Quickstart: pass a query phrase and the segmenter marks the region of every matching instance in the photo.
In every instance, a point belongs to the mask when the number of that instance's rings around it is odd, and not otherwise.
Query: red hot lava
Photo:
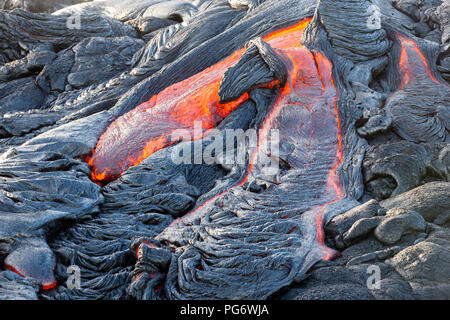
[[[174,143],[171,139],[171,134],[180,128],[193,132],[195,121],[201,122],[203,131],[214,128],[226,117],[243,102],[248,99],[247,93],[237,100],[226,104],[220,104],[218,95],[220,83],[227,69],[235,64],[246,50],[242,49],[217,64],[183,81],[170,86],[133,110],[114,121],[100,138],[94,151],[88,162],[92,168],[92,180],[99,182],[107,182],[115,180],[128,168],[136,165],[155,152]],[[283,49],[294,45],[299,41],[301,33],[311,19],[307,19],[291,27],[274,32],[263,38],[275,48]]]
[[[289,160],[292,169],[299,171],[298,177],[289,176],[290,182],[298,185],[306,201],[311,204],[318,243],[323,249],[323,259],[330,259],[336,254],[325,246],[322,225],[323,215],[328,205],[341,199],[342,193],[336,171],[342,160],[342,148],[340,124],[336,103],[337,92],[332,78],[332,66],[330,61],[320,53],[313,53],[300,45],[302,32],[311,19],[307,19],[294,26],[273,33],[263,38],[273,47],[282,52],[287,66],[289,66],[289,80],[282,90],[263,125],[259,140],[258,147],[252,157],[247,176],[234,187],[241,187],[254,172],[254,159],[265,150],[264,142],[269,131],[274,128],[280,130],[280,139],[288,141],[296,148]],[[193,130],[195,121],[202,121],[204,130],[213,128],[246,99],[247,94],[236,101],[226,104],[220,104],[218,94],[220,82],[226,70],[237,62],[244,52],[243,48],[228,58],[192,77],[169,87],[132,111],[116,120],[101,137],[94,153],[89,162],[93,167],[93,180],[105,182],[116,179],[123,171],[140,162],[154,152],[171,144],[170,134],[177,129]],[[183,218],[174,222],[169,228],[173,227],[181,221],[185,223],[193,218],[216,199],[230,191],[230,189],[212,198]],[[311,181],[304,181],[304,175],[311,176],[310,165],[322,163],[321,168],[312,178],[314,184],[320,186],[316,189],[310,187]],[[315,196],[303,192],[302,190],[311,190]]]
[[[412,39],[408,39],[404,37],[399,34],[397,34],[401,44],[402,49],[399,64],[402,75],[402,81],[400,87],[401,89],[407,87],[412,86],[423,85],[424,81],[426,82],[430,82],[441,85],[441,84],[432,74],[429,67],[427,60],[422,53],[417,45]],[[411,63],[412,60],[415,63]]]
[[[258,145],[252,157],[247,174],[236,186],[221,193],[210,199],[187,215],[175,221],[169,228],[182,224],[188,224],[196,218],[219,198],[225,196],[235,188],[241,188],[251,175],[257,175],[259,169],[255,160],[267,154],[265,143],[270,130],[277,129],[280,135],[280,140],[288,142],[295,149],[287,160],[290,166],[289,174],[285,177],[281,177],[280,185],[267,190],[259,199],[266,197],[274,199],[289,199],[281,207],[303,200],[310,205],[310,216],[314,217],[313,224],[315,228],[317,242],[323,250],[322,259],[332,259],[337,253],[325,246],[322,225],[323,216],[329,204],[339,201],[343,196],[336,170],[342,161],[342,147],[340,123],[336,104],[337,92],[332,76],[332,66],[330,61],[319,52],[313,53],[303,47],[296,41],[282,48],[277,48],[282,54],[289,69],[289,79],[281,91],[262,126]],[[288,190],[283,187],[283,180],[296,187]],[[293,32],[292,35],[301,40],[301,32]],[[294,228],[287,233],[295,232]]]
[[[5,269],[9,270],[25,278],[27,277],[32,278],[38,278],[38,277],[28,274],[30,273],[26,270],[20,270],[20,271],[14,267],[10,265],[5,263],[4,265]],[[50,290],[56,287],[58,282],[54,279],[49,279],[45,280],[40,278],[42,287],[43,290]]]

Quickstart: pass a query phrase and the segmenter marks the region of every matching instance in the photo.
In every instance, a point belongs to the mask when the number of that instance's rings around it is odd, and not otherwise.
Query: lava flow
[[[17,274],[22,277],[27,278],[32,278],[40,281],[43,290],[51,290],[57,286],[57,282],[54,278],[53,273],[48,273],[44,274],[35,266],[39,267],[42,265],[38,265],[40,264],[35,265],[28,263],[21,264],[17,264],[17,266],[13,266],[8,263],[4,264],[5,269],[9,270]]]
[[[430,81],[436,84],[441,84],[432,74],[429,67],[427,60],[424,56],[417,45],[412,39],[408,39],[404,37],[397,33],[399,39],[402,47],[401,52],[399,64],[402,75],[402,81],[400,87],[401,88],[420,85],[424,81]]]
[[[155,152],[176,142],[171,140],[172,133],[179,129],[183,129],[193,132],[194,122],[201,122],[203,131],[212,129],[249,97],[247,93],[235,101],[220,105],[218,95],[220,83],[227,69],[236,63],[245,51],[245,49],[241,49],[217,64],[181,82],[172,85],[126,114],[114,121],[100,138],[94,151],[88,162],[92,168],[92,180],[99,182],[107,182],[115,180],[128,168],[136,165]],[[291,27],[274,32],[262,38],[275,48],[283,49],[294,45],[300,40],[303,29],[311,19],[306,19]]]
[[[269,207],[274,200],[278,201],[274,214],[284,208],[292,208],[284,218],[301,215],[303,210],[312,219],[303,228],[312,228],[311,232],[316,234],[315,238],[321,259],[333,259],[338,253],[326,247],[322,227],[324,214],[328,206],[342,199],[343,195],[336,170],[342,162],[343,155],[340,122],[337,106],[337,91],[332,76],[332,63],[319,52],[312,53],[296,41],[283,48],[277,47],[289,70],[289,79],[277,98],[262,126],[258,145],[252,157],[245,178],[233,187],[213,197],[191,212],[173,223],[168,229],[188,225],[213,207],[218,198],[225,197],[235,189],[242,188],[251,176],[257,177],[260,169],[256,160],[267,155],[267,149],[264,144],[268,142],[267,135],[273,129],[278,130],[281,142],[288,144],[292,147],[292,152],[286,160],[289,164],[290,170],[285,176],[281,176],[278,184],[271,187],[257,197],[254,201],[262,204],[255,207]],[[235,192],[233,198],[240,194],[243,202],[253,197],[252,193]],[[301,39],[301,33],[293,32],[291,35]],[[295,227],[287,233],[295,232]],[[232,208],[237,204],[229,204]]]

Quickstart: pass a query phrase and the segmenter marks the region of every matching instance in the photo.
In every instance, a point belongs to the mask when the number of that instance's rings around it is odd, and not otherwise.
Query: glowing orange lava
[[[56,287],[57,285],[57,281],[42,281],[41,285],[43,290],[50,290]],[[22,277],[26,277],[25,274],[25,272],[22,272],[18,270],[12,266],[11,266],[7,264],[4,265],[5,269],[9,270],[21,276]]]
[[[304,170],[311,163],[326,168],[320,176],[314,182],[324,186],[322,190],[323,194],[317,195],[319,204],[311,208],[315,220],[316,240],[323,251],[322,258],[326,260],[332,259],[340,254],[325,245],[323,227],[323,218],[328,206],[342,199],[343,195],[338,177],[337,170],[343,159],[342,136],[339,115],[337,108],[337,90],[332,77],[332,63],[320,52],[313,53],[300,45],[300,38],[295,41],[290,41],[286,47],[278,48],[289,69],[289,79],[285,86],[281,89],[280,93],[261,127],[257,148],[251,157],[248,169],[244,178],[233,187],[212,197],[185,216],[173,222],[169,228],[174,227],[179,224],[188,224],[196,218],[219,198],[226,195],[231,189],[241,187],[246,183],[253,172],[258,170],[257,158],[259,153],[265,153],[265,145],[270,129],[278,129],[280,133],[280,139],[285,140],[296,146],[298,151],[291,155],[290,164],[292,170]],[[299,181],[295,188],[296,192],[303,193],[302,189],[311,187]],[[273,196],[283,198],[281,189]],[[292,228],[288,233],[296,232],[296,228]],[[301,37],[301,32],[297,29],[297,36]],[[319,144],[322,153],[316,151]],[[285,30],[280,34],[289,35]],[[270,189],[264,194],[270,194]]]
[[[173,222],[169,228],[173,227],[182,221],[186,223],[215,200],[234,188],[243,186],[248,180],[250,174],[258,170],[255,161],[258,153],[264,153],[264,144],[271,129],[276,127],[285,135],[280,138],[290,140],[302,151],[292,157],[291,168],[300,170],[310,163],[318,163],[326,169],[316,182],[323,187],[323,194],[318,196],[320,200],[315,207],[316,238],[323,251],[323,259],[330,259],[336,256],[336,252],[326,247],[322,227],[324,214],[327,206],[342,199],[343,195],[336,170],[343,161],[342,136],[337,105],[337,91],[332,76],[332,63],[320,52],[311,52],[300,45],[303,30],[312,19],[307,19],[293,26],[271,33],[263,39],[281,53],[289,72],[289,79],[283,88],[262,125],[257,147],[251,158],[246,176],[233,187],[211,198],[182,218]],[[112,123],[101,137],[89,163],[93,168],[93,179],[99,181],[110,181],[116,179],[124,170],[139,163],[154,152],[172,144],[170,136],[176,129],[188,129],[191,133],[194,128],[194,121],[202,121],[204,133],[209,129],[213,128],[243,102],[249,98],[247,93],[237,100],[226,104],[220,104],[218,94],[220,82],[226,70],[235,64],[244,52],[243,48],[223,61],[190,78],[169,87]],[[322,144],[320,155],[316,155],[315,146]],[[299,192],[306,187],[299,185]],[[294,227],[290,232],[296,232]]]
[[[401,88],[405,87],[409,85],[416,85],[420,79],[421,81],[425,80],[430,81],[430,80],[436,84],[441,84],[432,74],[429,67],[427,60],[424,56],[417,45],[412,39],[408,39],[404,37],[397,33],[399,39],[402,47],[399,64],[402,75],[402,81],[400,87]]]
[[[230,103],[220,104],[218,93],[221,80],[227,69],[236,63],[245,51],[244,47],[217,64],[181,82],[172,85],[112,123],[100,138],[92,157],[87,161],[92,167],[92,177],[93,181],[106,182],[115,180],[128,168],[136,165],[155,152],[176,142],[171,140],[172,133],[179,129],[185,129],[192,132],[196,121],[201,121],[203,130],[212,129],[248,98],[248,93]],[[297,44],[304,28],[311,19],[306,19],[291,27],[276,31],[264,37],[274,48],[286,48]]]

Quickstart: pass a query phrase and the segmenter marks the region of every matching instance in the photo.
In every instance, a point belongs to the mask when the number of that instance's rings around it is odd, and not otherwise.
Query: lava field
[[[79,0],[0,0],[0,300],[371,300],[450,299],[450,0],[149,0],[131,1],[109,0],[83,1]]]

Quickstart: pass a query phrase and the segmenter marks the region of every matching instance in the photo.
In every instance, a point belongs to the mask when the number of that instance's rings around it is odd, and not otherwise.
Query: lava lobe
[[[223,104],[219,103],[219,89],[221,80],[228,68],[234,65],[244,53],[246,49],[241,49],[217,64],[183,81],[170,86],[144,103],[114,121],[100,138],[92,156],[88,161],[92,168],[92,180],[100,182],[107,182],[115,180],[127,169],[138,164],[153,153],[179,141],[172,141],[171,136],[176,130],[183,129],[193,132],[195,122],[201,122],[204,131],[215,127],[244,101],[248,99],[248,94],[245,94],[237,100]],[[276,49],[284,49],[294,46],[298,43],[304,28],[311,19],[307,19],[291,27],[274,32],[262,38]]]

